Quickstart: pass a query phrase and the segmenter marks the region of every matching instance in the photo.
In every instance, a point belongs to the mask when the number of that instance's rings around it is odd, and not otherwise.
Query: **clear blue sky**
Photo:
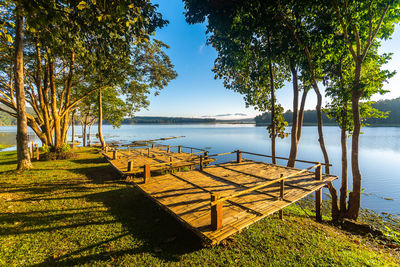
[[[169,25],[157,31],[156,38],[171,46],[167,51],[179,76],[162,90],[159,96],[150,96],[150,105],[148,109],[137,113],[138,116],[164,116],[191,117],[214,116],[220,114],[229,114],[242,113],[252,118],[260,113],[252,108],[245,108],[243,97],[239,94],[224,88],[222,80],[215,80],[212,69],[217,53],[212,47],[206,45],[206,28],[205,24],[188,25],[183,14],[184,8],[182,0],[158,0],[159,8],[165,19],[169,20]],[[381,51],[395,53],[392,60],[386,67],[391,70],[396,69],[400,72],[400,27],[397,27],[392,39],[383,43]],[[390,83],[384,87],[392,92],[374,99],[400,97],[400,73],[390,80],[390,81]],[[278,91],[277,96],[279,102],[287,109],[291,109],[292,93],[291,85],[289,84]],[[313,93],[308,96],[306,109],[313,109],[316,103],[316,99]]]

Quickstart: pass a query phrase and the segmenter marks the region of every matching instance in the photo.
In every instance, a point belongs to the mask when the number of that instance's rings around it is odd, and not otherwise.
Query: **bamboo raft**
[[[204,158],[204,150],[201,156],[192,154],[190,160],[195,156],[199,159],[194,163],[198,165],[198,169],[187,171],[180,171],[179,164],[172,165],[169,173],[151,177],[152,168],[157,168],[157,164],[142,167],[143,179],[134,183],[137,188],[161,207],[199,236],[207,244],[215,245],[230,236],[273,213],[279,212],[279,217],[283,218],[283,208],[315,192],[316,200],[316,214],[317,220],[321,221],[322,188],[338,177],[322,173],[323,163],[298,160],[312,165],[308,168],[301,170],[242,158],[242,154],[247,154],[266,157],[270,156],[247,152],[237,151],[207,156],[208,163]],[[109,161],[120,173],[125,175],[129,174],[127,163],[117,156],[112,159],[106,152],[105,154]],[[215,157],[228,154],[236,154],[236,160],[219,164],[209,165]],[[178,153],[175,158],[185,157],[184,153]],[[150,153],[144,149],[134,153]],[[158,155],[153,159],[160,159],[163,157]],[[155,153],[159,152],[158,148],[153,148]],[[183,158],[182,163],[189,160],[188,158]]]

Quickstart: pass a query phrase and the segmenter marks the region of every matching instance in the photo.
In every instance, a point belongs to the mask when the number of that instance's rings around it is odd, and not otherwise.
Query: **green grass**
[[[329,266],[333,265],[352,266],[364,265],[375,266],[394,266],[400,263],[393,250],[389,250],[370,239],[349,234],[327,224],[320,224],[307,217],[301,209],[295,206],[285,209],[285,218],[282,222],[274,214],[229,239],[221,245],[213,247],[202,247],[199,239],[150,201],[142,196],[132,185],[116,179],[117,175],[100,156],[95,149],[80,150],[76,159],[44,162],[33,162],[34,169],[20,173],[13,171],[16,166],[16,152],[0,152],[0,266],[16,266],[81,265],[92,266],[127,265],[131,266],[166,265],[196,265],[205,266],[226,265],[317,266]]]
[[[4,149],[12,146],[13,145],[7,144],[0,144],[0,151]]]

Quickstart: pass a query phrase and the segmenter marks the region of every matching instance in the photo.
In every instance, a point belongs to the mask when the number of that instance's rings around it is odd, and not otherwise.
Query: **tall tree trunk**
[[[55,80],[54,68],[53,55],[52,53],[48,53],[50,57],[49,64],[49,76],[50,80],[51,100],[51,106],[54,123],[54,148],[55,152],[59,152],[61,151],[62,141],[61,122],[61,118],[58,112],[57,101],[57,96]]]
[[[71,121],[72,125],[72,149],[74,149],[75,145],[75,141],[74,143],[75,139],[75,111],[76,113],[75,109],[72,113],[72,123]]]
[[[85,118],[83,124],[83,129],[82,133],[83,137],[83,146],[86,147],[87,143],[87,137],[86,133],[88,121],[88,115],[85,115]]]
[[[297,133],[297,144],[298,146],[301,136],[302,128],[303,124],[304,112],[306,99],[308,92],[308,90],[306,89],[304,89],[302,96],[299,112],[298,120]],[[297,157],[297,154],[296,155]]]
[[[293,60],[290,60],[290,68],[292,73],[293,93],[293,117],[291,133],[291,147],[289,157],[287,164],[288,167],[293,167],[295,166],[295,162],[297,155],[298,142],[297,138],[298,124],[298,96],[299,92],[298,87],[298,78],[297,71],[294,64]]]
[[[98,122],[98,133],[102,149],[104,149],[106,145],[105,141],[103,137],[102,128],[103,113],[102,102],[102,90],[100,87],[98,94],[98,98],[99,112],[98,117],[99,115]]]
[[[273,66],[271,61],[269,64],[269,67],[270,83],[271,91],[271,138],[271,145],[272,159],[272,163],[276,165],[276,144],[275,115],[275,92],[274,81]]]
[[[24,79],[23,51],[24,29],[24,20],[22,7],[20,1],[17,2],[16,32],[15,41],[15,83],[17,103],[17,169],[20,170],[33,168],[31,163],[28,146],[28,141],[27,121],[25,100]]]
[[[348,190],[348,174],[347,153],[347,135],[346,131],[347,117],[347,104],[345,101],[344,106],[344,111],[342,111],[342,116],[343,120],[341,130],[341,145],[342,155],[341,159],[342,167],[342,175],[340,193],[340,209],[342,215],[346,212],[347,208],[346,202],[347,198]]]
[[[346,215],[347,218],[356,219],[358,218],[361,202],[361,182],[362,178],[361,173],[359,167],[358,155],[359,143],[359,139],[361,130],[360,111],[359,104],[361,93],[353,91],[352,98],[352,111],[353,115],[354,129],[352,135],[352,141],[351,162],[353,181],[353,190],[349,193],[349,197],[348,208]]]
[[[316,83],[317,82],[313,82],[313,84],[314,90],[317,96],[317,101],[316,112],[317,110],[318,134],[319,138],[318,139],[324,158],[325,164],[325,173],[329,174],[330,173],[330,169],[329,165],[330,163],[324,140],[323,132],[322,113],[322,96],[320,92]]]
[[[89,123],[88,126],[88,130],[87,143],[90,148],[91,145],[91,129],[92,123]]]

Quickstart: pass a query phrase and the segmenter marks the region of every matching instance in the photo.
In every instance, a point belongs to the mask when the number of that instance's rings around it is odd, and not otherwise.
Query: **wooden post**
[[[115,160],[117,156],[117,151],[115,150],[113,150],[113,158],[111,159]]]
[[[203,155],[201,155],[200,158],[200,171],[203,171]]]
[[[280,200],[283,200],[284,196],[284,180],[281,180],[280,183]],[[279,219],[283,220],[283,209],[282,209],[280,210],[279,211]],[[281,174],[280,177],[281,179],[283,176],[283,174]]]
[[[145,164],[144,167],[144,171],[143,175],[144,179],[144,183],[147,183],[151,175],[150,170],[150,166],[149,164]]]
[[[106,146],[105,149],[105,153],[108,153],[108,148],[110,147]]]
[[[150,157],[150,148],[147,148],[147,156]]]
[[[178,153],[181,153],[181,146],[178,146]]]
[[[316,214],[316,220],[321,223],[322,219],[321,207],[322,203],[322,188],[315,192],[315,202],[316,208],[315,206]],[[321,166],[319,166],[316,168],[315,175],[315,179],[319,181],[323,180],[322,179],[322,175]]]
[[[133,161],[128,161],[128,172],[131,172],[133,168]]]
[[[152,148],[154,148],[155,144],[153,142],[152,144]]]
[[[172,172],[172,163],[171,163],[172,161],[172,157],[169,157],[170,165],[170,169]]]
[[[167,151],[169,154],[170,150],[170,145],[168,145]]]
[[[213,206],[211,206],[211,227],[213,231],[220,229],[222,226],[222,215],[223,217],[222,210],[222,204],[221,202]],[[219,199],[219,194],[213,193],[211,195],[211,202],[215,201]]]
[[[191,148],[191,152],[189,153],[193,154],[193,148]]]
[[[237,154],[237,163],[241,163],[242,159],[242,155],[241,150],[237,150],[236,152]]]
[[[36,152],[36,160],[39,161],[39,149],[38,144],[35,144]]]
[[[33,150],[33,141],[31,141],[30,144],[30,157],[33,158],[34,157]]]

